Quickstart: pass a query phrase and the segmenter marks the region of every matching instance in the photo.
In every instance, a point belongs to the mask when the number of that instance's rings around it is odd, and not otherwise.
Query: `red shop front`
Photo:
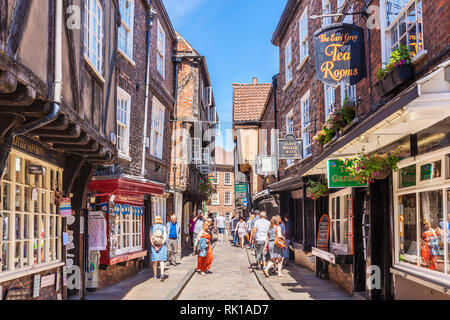
[[[95,204],[91,204],[91,211],[102,212],[106,221],[106,250],[90,251],[90,272],[99,272],[94,276],[95,280],[91,288],[101,288],[120,281],[134,274],[142,268],[142,260],[147,254],[145,242],[146,234],[144,229],[145,215],[144,198],[149,195],[162,195],[166,186],[148,181],[136,180],[128,178],[102,179],[96,178],[90,182],[89,189],[95,199]],[[98,260],[98,268],[96,268],[94,260]],[[88,283],[90,278],[88,274]]]

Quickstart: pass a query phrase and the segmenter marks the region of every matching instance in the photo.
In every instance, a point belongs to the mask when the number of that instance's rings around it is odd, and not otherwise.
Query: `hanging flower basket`
[[[326,180],[324,184],[319,181],[317,182],[310,180],[308,182],[308,190],[311,195],[312,200],[316,200],[319,198],[323,196],[327,196],[329,194],[329,190],[328,188]]]
[[[375,181],[376,180],[383,180],[387,178],[391,172],[391,168],[390,167],[385,167],[374,176]]]

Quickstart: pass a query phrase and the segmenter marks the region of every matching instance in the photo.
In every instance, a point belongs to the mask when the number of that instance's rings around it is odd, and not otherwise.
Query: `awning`
[[[258,201],[265,198],[269,195],[270,195],[270,193],[269,189],[266,189],[262,191],[257,194],[252,198],[253,202]]]
[[[162,195],[166,187],[166,184],[144,179],[134,179],[128,176],[117,178],[99,177],[94,177],[89,184],[89,191],[96,193],[115,195],[115,200],[118,201],[133,203],[143,203],[145,195]]]
[[[298,189],[303,188],[303,181],[302,181],[300,176],[296,175],[295,175],[273,183],[268,186],[268,190],[269,189],[271,193],[277,193],[285,191],[290,191]]]
[[[416,82],[389,103],[363,121],[347,134],[337,140],[315,160],[303,168],[301,176],[326,173],[327,167],[327,159],[352,157],[357,153],[363,151],[369,153],[388,145],[404,137],[421,131],[445,119],[450,117],[450,82],[446,80],[445,69],[450,67],[450,59],[437,67],[435,71]]]

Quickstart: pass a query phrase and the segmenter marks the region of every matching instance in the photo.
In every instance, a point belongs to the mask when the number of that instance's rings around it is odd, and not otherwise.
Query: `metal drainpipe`
[[[274,122],[275,120],[274,129],[276,130],[278,129],[277,118],[277,112],[278,114],[277,107],[277,80],[278,74],[276,75],[274,75],[272,79],[273,80],[272,84],[274,92]],[[280,177],[279,170],[277,170],[277,181],[280,181]],[[277,155],[278,154],[278,150],[276,150]]]
[[[146,93],[145,91],[144,118],[144,132],[142,148],[143,148],[142,153],[142,157],[141,176],[145,178],[145,169],[146,151],[145,144],[147,137],[148,114],[149,94],[150,70],[150,60],[151,52],[150,54],[151,44],[151,28],[153,20],[152,5],[152,0],[147,3],[146,22],[146,48],[147,58],[145,87]]]
[[[176,214],[176,203],[175,199],[176,191],[176,181],[177,167],[176,163],[177,155],[177,118],[177,113],[178,85],[178,59],[180,58],[175,58],[174,61],[175,65],[174,78],[174,97],[175,101],[174,108],[174,129],[173,133],[174,145],[173,162],[174,160],[173,168],[174,172],[173,185],[173,191],[174,193],[172,199],[172,206],[173,214]]]

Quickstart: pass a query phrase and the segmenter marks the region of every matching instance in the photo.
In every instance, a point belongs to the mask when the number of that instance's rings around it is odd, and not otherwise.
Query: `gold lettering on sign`
[[[30,143],[24,139],[20,137],[16,136],[13,141],[13,145],[21,149],[38,156],[43,157],[44,157],[45,154],[44,149],[36,145]]]

